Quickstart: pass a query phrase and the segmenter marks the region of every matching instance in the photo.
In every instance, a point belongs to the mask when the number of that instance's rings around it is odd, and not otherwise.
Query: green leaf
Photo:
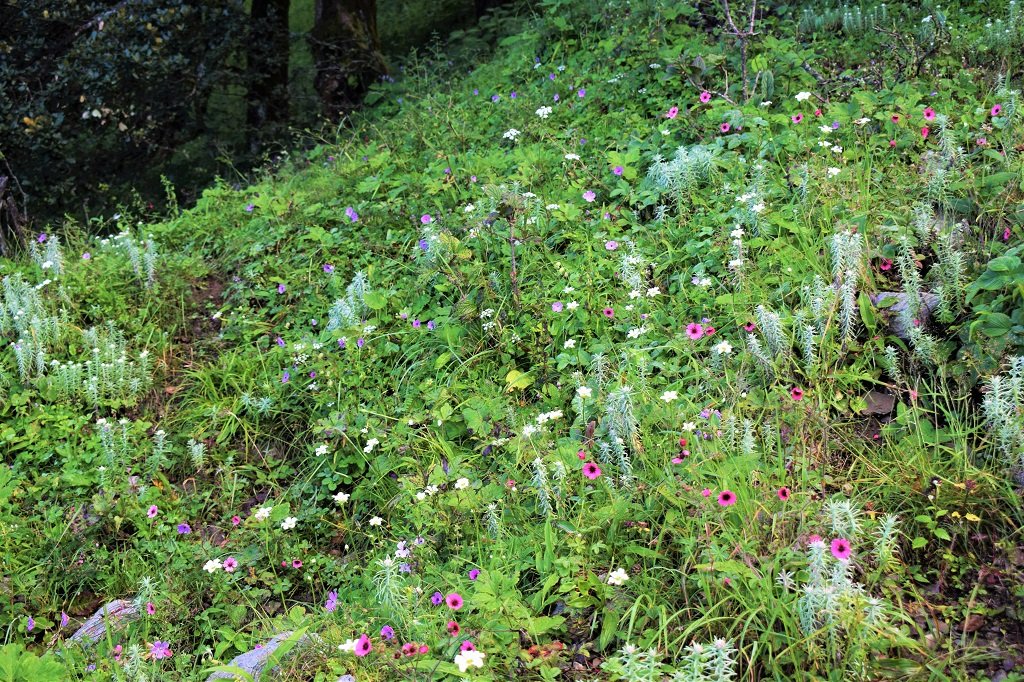
[[[935,536],[942,540],[946,541],[950,541],[951,537],[949,533],[943,528],[936,528],[933,532],[934,536]]]
[[[927,545],[927,540],[922,537],[916,537],[912,542],[912,549],[921,549]]]
[[[374,310],[379,310],[384,308],[387,303],[386,297],[378,291],[372,291],[365,294],[364,299],[365,304],[370,308]]]
[[[505,379],[506,383],[506,392],[524,389],[533,384],[535,379],[527,373],[516,370],[512,370],[507,374]]]

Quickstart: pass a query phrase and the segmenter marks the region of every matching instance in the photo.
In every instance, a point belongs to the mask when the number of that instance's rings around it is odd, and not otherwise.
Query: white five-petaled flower
[[[660,293],[660,288],[656,287],[651,287],[647,289],[646,295],[651,298],[658,296]]]
[[[805,101],[811,97],[811,93],[806,91],[802,91],[795,95],[795,99],[801,102]]]
[[[284,530],[289,530],[295,527],[297,522],[297,518],[289,516],[284,519],[281,524],[281,528]]]
[[[334,501],[339,504],[342,504],[346,502],[350,499],[350,494],[340,491],[333,496]]]
[[[693,422],[685,422],[682,427],[682,431],[693,432],[696,428],[696,424]]]
[[[624,569],[620,567],[608,575],[607,580],[608,584],[616,586],[621,586],[630,579],[629,575]]]
[[[732,345],[728,341],[724,340],[714,346],[713,345],[713,350],[717,353],[721,355],[726,355],[731,353],[733,349]]]
[[[258,521],[262,521],[268,519],[272,511],[272,507],[259,507],[254,514],[254,518]]]
[[[454,662],[458,667],[460,672],[464,673],[471,667],[482,668],[484,664],[484,659],[486,655],[482,651],[475,650],[461,651],[455,655]]]
[[[368,453],[372,452],[375,446],[379,444],[379,440],[375,438],[370,438],[367,442],[363,449],[364,453]]]
[[[569,153],[565,154],[564,158],[568,160],[579,160],[580,158],[581,157],[577,154],[573,153]]]
[[[579,305],[577,301],[571,301],[565,305],[568,310],[573,310],[578,309]]]
[[[348,639],[342,644],[338,646],[339,651],[346,653],[354,653],[359,640],[355,639]]]
[[[383,522],[382,518],[378,516],[373,516],[369,521],[369,525],[377,527],[381,526]]]
[[[574,349],[576,345],[576,343],[575,339],[569,339],[564,342],[563,347],[565,349]]]
[[[462,477],[464,478],[460,478],[455,482],[454,487],[456,490],[460,490],[468,488],[470,484],[469,478]]]
[[[325,444],[321,444],[315,451],[316,456],[320,456],[325,455],[328,451],[328,446]]]
[[[671,402],[677,399],[678,395],[677,391],[666,391],[660,396],[661,400],[665,401],[667,403]]]
[[[223,563],[218,559],[211,559],[205,563],[203,569],[207,572],[211,574],[223,568]]]
[[[587,386],[581,386],[576,390],[579,397],[583,399],[588,399],[592,397],[593,392],[591,388]]]

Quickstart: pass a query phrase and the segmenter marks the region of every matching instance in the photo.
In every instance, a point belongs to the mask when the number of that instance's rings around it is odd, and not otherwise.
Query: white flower
[[[43,269],[47,269],[51,268],[53,264],[52,261],[49,260],[42,262],[41,267]]]
[[[439,490],[439,486],[435,485],[427,485],[424,490],[427,495],[432,495],[436,494]]]
[[[471,667],[482,668],[484,663],[485,654],[478,650],[460,651],[454,658],[454,662],[458,667],[460,671],[464,673]]]
[[[842,153],[843,149],[841,146],[837,145],[831,147],[831,151],[838,154]]]
[[[272,507],[259,507],[254,514],[254,518],[258,521],[262,521],[268,519],[272,511]]]
[[[470,484],[469,478],[462,477],[464,478],[460,478],[455,482],[454,487],[456,490],[460,490],[468,488]]]
[[[660,293],[660,288],[656,287],[647,288],[646,295],[651,298],[658,296]]]
[[[576,290],[571,286],[567,286],[563,288],[563,293],[572,293]]]
[[[381,526],[383,522],[382,518],[378,516],[373,516],[369,521],[369,525],[377,527]]]
[[[774,103],[770,100],[765,100],[767,101],[763,101],[760,106],[765,107],[772,105]]]
[[[471,203],[470,203],[465,206],[463,210],[467,213],[471,212],[475,210],[475,205]]]
[[[753,212],[758,214],[764,211],[765,205],[762,201],[751,206],[750,210]]]
[[[741,268],[743,264],[743,258],[738,258],[733,260],[729,261],[728,265],[729,269],[733,270],[737,270]]]
[[[545,206],[546,210],[557,210],[560,208],[560,204],[553,203]]]
[[[207,572],[211,574],[223,568],[223,563],[218,559],[211,559],[204,564],[203,569]]]
[[[829,134],[833,132],[833,128],[829,125],[823,125],[819,127],[819,129],[823,134]]]
[[[544,106],[537,109],[535,113],[539,118],[545,119],[552,113],[553,109],[549,106]]]
[[[854,123],[862,126],[868,123],[871,119],[866,117],[862,117],[862,118],[855,120]]]
[[[421,491],[417,493],[416,492],[415,498],[417,501],[421,501],[425,500],[427,496],[425,492]]]
[[[727,355],[731,353],[733,349],[732,345],[728,341],[724,340],[714,346],[713,345],[713,350],[717,353],[721,355]]]
[[[693,432],[696,428],[696,424],[693,422],[685,422],[682,427],[682,431]]]
[[[736,239],[741,238],[745,233],[743,229],[738,227],[730,232],[730,236]]]
[[[359,640],[355,639],[348,639],[342,644],[338,646],[339,651],[346,653],[354,653]]]
[[[368,453],[372,452],[375,446],[379,444],[379,440],[375,438],[370,438],[367,442],[363,449],[364,453]]]
[[[831,167],[829,168],[828,168],[827,172],[830,177],[833,177],[837,175],[841,172],[841,169],[836,167]]]
[[[328,446],[325,444],[321,444],[315,451],[315,455],[320,456],[325,455],[328,451]]]
[[[579,160],[580,158],[581,157],[577,154],[573,153],[569,153],[565,154],[564,158],[568,160]]]
[[[609,574],[607,578],[608,585],[620,586],[629,580],[630,576],[623,568],[619,568]]]
[[[802,102],[805,101],[811,97],[811,93],[809,92],[803,91],[795,95],[795,99]]]
[[[580,386],[577,390],[577,394],[580,398],[584,399],[588,399],[592,397],[592,389],[587,386]]]
[[[678,395],[677,391],[665,391],[660,397],[664,402],[669,403],[677,399]]]
[[[540,431],[540,428],[532,424],[527,424],[523,427],[521,435],[525,438],[528,438]]]
[[[636,328],[630,329],[627,335],[630,338],[639,338],[640,336],[648,331],[646,325]]]
[[[565,349],[573,349],[576,347],[576,343],[575,339],[569,339],[564,342],[563,347]]]
[[[350,494],[340,491],[333,496],[334,501],[339,504],[342,504],[346,502],[350,499]]]
[[[578,302],[574,301],[572,301],[568,303],[567,302],[566,306],[568,310],[574,310],[578,308],[579,306]]]
[[[832,143],[827,140],[820,140],[818,143],[820,147],[830,147]]]
[[[296,525],[297,521],[297,517],[286,517],[281,524],[281,528],[284,530],[288,530],[293,529]]]
[[[521,134],[519,130],[512,128],[507,131],[503,134],[503,138],[510,140],[515,141],[520,134]]]

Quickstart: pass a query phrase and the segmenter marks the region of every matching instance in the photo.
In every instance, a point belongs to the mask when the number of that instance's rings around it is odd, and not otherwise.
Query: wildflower
[[[790,391],[790,395],[792,399],[796,401],[800,401],[804,397],[804,393],[802,389],[798,387],[793,387]]]
[[[429,224],[434,221],[433,220],[432,216],[429,214],[425,214],[421,216],[420,220],[422,224],[427,225],[425,224]]]
[[[932,107],[926,107],[923,112],[923,116],[925,120],[930,121],[934,120],[936,117],[936,113]]]
[[[719,127],[721,133],[727,133],[731,130],[731,125],[727,122],[722,122]]]
[[[480,570],[475,568],[469,571],[468,576],[471,581],[477,580],[480,574]]]
[[[579,160],[580,158],[581,157],[577,154],[573,153],[568,153],[563,156],[567,160]]]
[[[586,90],[582,88],[580,88],[577,92],[577,96],[580,98],[584,98],[586,94]]]
[[[382,518],[378,516],[373,516],[369,521],[369,526],[380,527],[383,522]]]
[[[258,507],[254,514],[254,518],[258,521],[262,521],[268,519],[272,511],[272,507]]]
[[[583,465],[583,473],[588,479],[593,480],[597,479],[601,474],[601,470],[596,463],[590,461]]]
[[[711,93],[707,91],[704,91],[700,93],[699,99],[701,103],[708,103],[711,99]]]
[[[704,336],[710,336],[714,334],[715,332],[715,328],[711,326],[709,326],[704,328]]]
[[[358,213],[357,215],[356,211],[350,206],[345,208],[345,215],[349,218],[351,222],[357,222],[359,218]]]
[[[508,140],[515,141],[518,137],[521,134],[519,130],[512,128],[507,131],[503,134],[503,138]]]
[[[710,489],[706,488],[701,491],[701,493],[702,497],[706,498],[710,497],[712,491]]]
[[[613,308],[609,307],[605,307],[602,312],[605,317],[609,319],[615,318],[614,317],[614,312]]]
[[[579,307],[579,303],[576,301],[570,301],[567,305],[566,303],[566,308],[571,311],[575,310]]]
[[[343,643],[338,646],[339,651],[346,653],[354,653],[359,640],[353,639],[348,639]]]
[[[158,509],[157,505],[151,505],[147,512],[147,516],[151,519],[156,517],[158,513],[159,509]]]
[[[336,591],[330,591],[328,594],[327,599],[324,605],[325,610],[330,613],[333,613],[337,607],[338,595]]]
[[[576,345],[576,340],[574,339],[567,339],[563,344],[563,348],[566,349],[574,349]]]
[[[431,597],[431,601],[433,605],[438,606],[444,601],[444,595],[438,591],[435,591]]]
[[[34,618],[31,615],[27,617],[26,624],[26,632],[29,632],[33,630],[35,626]]]
[[[621,567],[611,572],[607,577],[607,583],[614,586],[620,586],[626,583],[630,578],[629,574]]]
[[[484,653],[476,650],[461,651],[455,655],[454,662],[458,667],[461,673],[465,673],[470,667],[483,668],[485,655]]]
[[[605,243],[605,247],[607,251],[616,251],[619,245],[617,241],[613,240],[610,240]]]
[[[157,660],[171,657],[173,652],[170,650],[168,642],[158,641],[154,641],[150,646],[150,655],[152,659]]]
[[[177,525],[177,532],[182,535],[191,533],[191,526],[187,523],[181,523]]]
[[[60,624],[60,628],[63,628],[67,626],[69,622],[69,617],[66,612],[62,611],[61,614]]]
[[[91,253],[85,251],[82,255],[82,259],[85,260],[90,260],[91,258]]]
[[[281,294],[285,293],[286,289],[286,285],[282,283],[280,283],[277,288],[278,293]]]
[[[678,107],[672,106],[664,115],[665,118],[673,119],[677,116],[678,112]]]
[[[892,260],[887,258],[881,258],[879,268],[883,271],[887,271],[891,269],[893,265]]]
[[[593,392],[591,388],[587,386],[581,386],[577,388],[577,394],[580,398],[584,399],[588,399],[592,397]]]
[[[733,505],[736,501],[736,495],[732,491],[728,490],[724,490],[719,494],[718,498],[718,502],[720,506],[724,507],[728,507]]]
[[[837,176],[841,171],[841,169],[836,167],[831,167],[827,169],[827,174],[831,177]]]
[[[797,124],[801,123],[803,119],[803,113],[799,113],[791,117],[791,119],[793,123]]]
[[[621,166],[615,166],[612,171],[614,175],[618,176],[622,176],[624,172],[624,168]]]
[[[850,542],[844,538],[836,538],[832,540],[830,548],[832,553],[835,558],[841,561],[847,561],[852,553],[852,548]]]
[[[992,117],[996,117],[1000,114],[1002,110],[1002,106],[1000,104],[996,104],[991,108],[990,113]]]
[[[457,637],[461,631],[460,627],[456,621],[449,621],[446,625],[446,629],[450,636]]]
[[[296,525],[297,521],[296,517],[289,516],[284,519],[281,523],[281,528],[284,530],[288,530],[293,529]]]
[[[596,194],[592,191],[588,190],[588,191],[584,192],[582,196],[585,201],[589,203],[593,202],[596,198]]]
[[[353,653],[358,657],[364,657],[372,651],[372,645],[370,640],[367,635],[363,634],[360,637],[355,646]]]
[[[223,568],[222,562],[218,559],[211,559],[206,562],[203,567],[203,570],[211,574]]]
[[[287,370],[282,373],[281,383],[288,383],[290,379],[290,374]]]
[[[448,607],[453,610],[460,610],[464,604],[462,596],[454,592],[446,595],[445,602]]]
[[[732,353],[733,347],[727,340],[724,340],[714,346],[713,345],[713,350],[720,355],[727,355]]]
[[[811,97],[811,93],[809,92],[803,91],[794,96],[796,100],[801,102],[805,101]]]
[[[687,336],[692,340],[697,340],[703,337],[703,328],[701,324],[695,323],[690,323],[686,329]]]
[[[460,651],[475,651],[476,649],[474,644],[469,640],[464,640],[460,646]]]
[[[693,422],[685,422],[682,426],[682,430],[688,432],[693,432],[696,428],[696,424]]]
[[[552,107],[548,106],[542,106],[535,111],[536,115],[542,119],[546,119],[553,111]]]
[[[332,274],[334,271],[334,267],[333,265],[329,263],[325,263],[323,266],[323,271],[328,274]]]
[[[785,486],[779,488],[777,492],[778,499],[782,501],[786,501],[790,498],[791,492],[789,488]]]
[[[670,403],[678,398],[678,393],[675,391],[666,391],[660,396],[663,401]]]
[[[891,121],[895,124],[899,122],[900,118],[901,117],[897,114],[893,114],[891,117]]]
[[[921,135],[923,139],[927,139],[927,138],[929,134],[929,128],[927,127],[922,127],[921,130]]]
[[[558,313],[562,312],[563,308],[563,304],[557,301],[551,304],[551,308],[553,312]]]
[[[455,482],[454,487],[456,490],[460,490],[468,488],[470,484],[469,478],[462,477],[464,478],[460,478]]]

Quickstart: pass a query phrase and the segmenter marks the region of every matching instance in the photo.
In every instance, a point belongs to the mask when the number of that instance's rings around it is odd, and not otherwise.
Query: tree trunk
[[[258,151],[262,131],[267,127],[273,128],[287,123],[289,115],[288,78],[290,44],[289,23],[290,0],[253,0],[250,16],[252,35],[250,42],[247,65],[250,78],[247,107],[247,120],[254,153]]]
[[[334,118],[355,107],[373,82],[387,71],[380,49],[376,18],[376,0],[315,0],[315,22],[309,39],[316,72],[314,84],[328,116]]]

